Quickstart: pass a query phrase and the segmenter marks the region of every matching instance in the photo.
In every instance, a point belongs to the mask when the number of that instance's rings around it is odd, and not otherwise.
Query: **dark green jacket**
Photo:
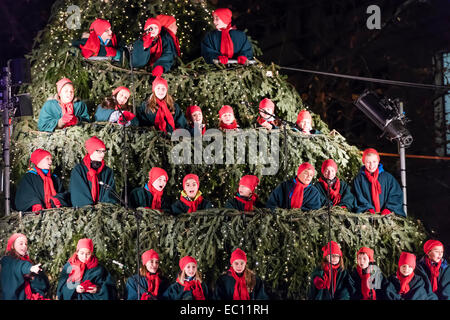
[[[139,300],[142,296],[148,289],[148,285],[146,277],[139,275],[134,275],[128,279],[126,283],[125,296],[125,300]],[[167,278],[160,276],[160,282],[159,286],[158,293],[156,300],[161,300],[164,293],[167,289],[169,287],[170,283]],[[138,299],[138,287],[140,296]]]
[[[340,188],[339,192],[341,196],[341,201],[336,205],[339,206],[344,206],[350,211],[354,211],[356,206],[356,199],[351,191],[351,187],[344,181],[340,179]],[[316,187],[320,194],[321,200],[321,206],[327,206],[328,195],[327,192],[321,183],[319,181],[314,184],[315,188]],[[332,201],[330,201],[330,205],[332,206]]]
[[[400,288],[400,282],[395,274],[389,277],[389,281],[385,289],[384,289],[388,300],[438,300],[437,296],[431,291],[431,286],[421,275],[415,274],[409,284],[410,289],[407,293],[403,294],[399,294]]]
[[[440,266],[437,282],[438,287],[435,293],[439,300],[450,300],[450,269],[446,260],[442,258],[441,268]],[[426,264],[424,256],[418,261],[415,272],[423,277],[424,280],[428,280],[432,289],[430,278],[430,270]]]
[[[276,208],[291,209],[291,197],[293,192],[295,188],[295,184],[298,183],[296,179],[291,179],[293,180],[284,181],[274,189],[270,195],[268,200],[266,203],[266,207],[273,210]],[[321,206],[321,200],[319,192],[316,187],[310,184],[304,190],[303,200],[301,210],[306,211],[319,209]]]
[[[166,300],[194,300],[193,296],[192,291],[184,291],[184,286],[183,286],[177,282],[173,282],[167,289],[163,294],[163,299]],[[209,297],[208,288],[204,281],[201,284],[204,296],[206,301]]]
[[[57,126],[58,120],[63,116],[61,108],[57,100],[53,99],[45,102],[40,112],[38,122],[38,130],[40,131],[53,132]],[[74,104],[74,115],[78,118],[78,122],[89,122],[90,118],[88,113],[88,109],[86,105],[83,101],[75,101]]]
[[[227,200],[227,201],[225,204],[225,208],[235,209],[240,211],[244,211],[245,207],[245,204],[240,201],[239,201],[234,197],[232,198]],[[253,209],[258,208],[263,208],[265,207],[264,204],[259,201],[259,199],[257,199],[254,204],[253,207]],[[236,196],[241,197],[239,193],[236,193]]]
[[[334,291],[334,295],[333,300],[350,300],[350,296],[352,291],[353,283],[352,285],[352,280],[347,270],[339,268],[337,272],[336,281],[336,287]],[[316,268],[311,275],[311,280],[309,289],[307,294],[308,300],[331,300],[331,296],[330,292],[327,288],[323,289],[317,289],[314,283],[315,277],[319,277],[323,279],[324,271],[320,268]]]
[[[221,31],[215,30],[206,34],[201,43],[201,54],[207,63],[212,64],[214,59],[218,59],[218,57],[222,55],[220,51],[221,45]],[[232,59],[237,59],[238,56],[245,56],[249,60],[253,59],[253,51],[252,46],[245,32],[237,30],[230,30],[229,34],[233,43],[234,53]]]
[[[143,207],[147,207],[151,208],[153,197],[152,193],[149,191],[144,187],[140,187],[133,189],[130,195],[130,206],[133,208]],[[169,201],[165,195],[163,194],[161,201],[161,208],[164,212],[169,213],[171,209],[171,205]]]
[[[236,281],[231,275],[228,271],[226,274],[222,275],[217,279],[214,294],[214,300],[233,300],[234,289]],[[269,298],[264,289],[264,285],[263,281],[259,277],[255,275],[256,279],[256,283],[254,288],[253,288],[252,292],[249,292],[250,300],[268,300]]]
[[[189,207],[182,202],[181,200],[178,200],[172,204],[171,209],[172,214],[176,216],[181,214],[184,213],[188,213]],[[202,202],[198,205],[197,210],[203,210],[213,208],[213,207],[212,203],[208,200],[204,198]]]
[[[375,290],[375,296],[376,300],[386,300],[387,298],[384,289],[388,285],[388,280],[377,266],[373,266],[377,268],[377,272],[373,274],[371,284]],[[352,280],[351,283],[352,285],[351,300],[362,300],[363,298],[361,290],[361,279],[357,271],[356,267],[354,267],[350,274]]]
[[[98,122],[108,122],[111,115],[115,110],[114,109],[110,109],[104,108],[100,105],[97,106],[96,112],[94,116],[94,120]],[[131,121],[131,126],[138,126],[139,124],[138,118],[136,117],[134,117]]]
[[[148,113],[146,110],[146,100],[137,108],[137,116],[140,126],[154,126],[157,112],[157,109],[155,113],[149,111]],[[182,128],[185,129],[187,128],[187,122],[185,117],[183,113],[177,103],[174,103],[175,112],[173,115],[174,123],[176,128],[172,128],[172,126],[167,122],[166,129],[168,133],[172,133],[176,129]]]

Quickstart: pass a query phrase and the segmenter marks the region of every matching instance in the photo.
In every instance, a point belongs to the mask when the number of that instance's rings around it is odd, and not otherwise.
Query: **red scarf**
[[[291,197],[291,208],[301,208],[302,206],[303,201],[303,197],[304,189],[309,185],[305,185],[298,180],[298,178],[295,178],[295,187]]]
[[[161,280],[159,276],[159,273],[153,274],[149,274],[151,273],[147,272],[146,276],[148,288],[147,290],[151,295],[150,295],[146,292],[141,296],[141,300],[149,300],[148,298],[152,296],[156,298],[158,294],[160,284]]]
[[[71,126],[76,125],[78,121],[77,117],[74,116],[74,106],[73,102],[66,103],[62,103],[58,98],[58,102],[61,108],[63,116],[66,114],[69,114],[73,116],[71,121],[65,124],[63,128]]]
[[[425,260],[426,264],[430,271],[430,281],[432,285],[432,291],[435,292],[437,291],[438,287],[438,281],[440,266],[441,268],[442,259],[436,264],[432,263],[432,261],[427,257],[425,257]]]
[[[100,168],[96,170],[92,168],[91,167],[91,162],[90,155],[88,154],[84,157],[83,162],[88,170],[87,174],[87,178],[91,183],[91,194],[94,204],[99,200],[99,189],[98,176],[105,166],[105,164],[104,160],[102,160]]]
[[[400,287],[399,294],[405,294],[410,291],[409,283],[412,279],[414,276],[414,272],[413,272],[408,276],[406,277],[401,274],[400,271],[397,270],[397,278],[399,279],[400,283]]]
[[[46,176],[41,169],[36,166],[35,169],[36,171],[43,181],[44,191],[45,206],[47,209],[52,208],[52,205],[50,200],[52,200],[55,205],[57,208],[61,207],[60,201],[57,198],[53,197],[57,194],[56,193],[53,182],[51,178],[51,174],[49,169]]]
[[[144,49],[146,49],[150,47],[150,58],[149,62],[150,66],[154,66],[152,65],[161,57],[163,50],[162,41],[160,36],[157,36],[156,41],[155,43],[152,42],[156,39],[152,37],[151,37],[150,33],[143,35],[143,45]]]
[[[227,26],[227,27],[221,30],[221,41],[220,50],[221,54],[228,57],[228,58],[232,58],[234,54],[234,45],[230,36],[229,31],[232,29],[237,29],[233,26],[232,28],[231,23]]]
[[[177,53],[177,54],[180,58],[181,54],[180,49],[179,40],[174,33],[167,28],[164,27],[165,29],[171,37],[173,40]]]
[[[151,208],[149,209],[161,209],[161,203],[163,194],[163,190],[161,191],[159,191],[155,188],[153,186],[149,181],[145,187],[145,189],[151,193],[153,197],[152,202]],[[150,187],[147,186],[151,185],[150,186]]]
[[[77,253],[74,253],[71,258],[70,257],[68,261],[72,267],[72,269],[67,280],[67,282],[80,282],[83,278],[84,273],[86,269],[90,269],[94,268],[98,266],[98,260],[95,256],[91,256],[87,262],[85,263],[81,262],[78,258],[78,257]],[[89,285],[88,286],[92,285],[92,283]]]
[[[340,181],[336,176],[336,182],[331,186],[330,191],[330,197],[334,206],[335,206],[340,203],[341,199],[341,196],[339,192],[340,188]],[[321,177],[320,176],[319,181],[322,185],[324,188],[326,193],[328,193],[328,183]]]
[[[272,126],[276,126],[277,125],[273,122],[275,121],[268,121],[263,118],[264,117],[258,116],[257,121],[258,124],[263,125],[264,123],[268,123],[272,125]]]
[[[184,197],[182,192],[182,194],[180,196],[180,200],[187,206],[189,207],[188,213],[195,212],[197,211],[198,206],[202,203],[203,199],[202,195],[198,196],[195,200],[189,200]]]
[[[97,34],[94,30],[92,30],[89,35],[89,37],[85,44],[86,45],[80,45],[81,50],[83,57],[87,59],[88,58],[92,56],[97,56],[100,50],[100,46],[101,46],[100,40]],[[114,57],[116,55],[117,51],[115,48],[117,47],[117,40],[115,34],[113,34],[111,39],[110,40],[111,46],[105,46],[106,54],[107,52],[106,56],[110,56]]]
[[[363,300],[376,300],[376,293],[374,289],[370,289],[369,284],[369,279],[371,275],[370,273],[363,273],[361,267],[357,265],[357,271],[361,279],[361,293],[362,291]]]
[[[163,100],[159,100],[158,98],[156,99],[158,106],[159,106],[156,114],[155,123],[155,127],[156,127],[161,131],[165,131],[163,132],[167,133],[166,127],[168,122],[172,127],[174,131],[175,129],[175,125],[172,113],[170,111],[167,106],[166,102]]]
[[[233,296],[233,300],[250,300],[250,296],[247,287],[244,275],[240,277],[238,276],[232,267],[230,267],[228,271],[235,280],[235,283]]]
[[[329,290],[331,287],[331,280],[329,277],[329,263],[326,263],[323,268],[324,270],[323,278],[326,284],[327,289]],[[336,265],[332,265],[333,286],[333,294],[335,293],[336,289],[336,281],[338,270],[340,267],[340,265],[338,264]]]
[[[27,300],[51,300],[49,299],[44,299],[44,298],[41,294],[37,293],[33,293],[31,287],[30,280],[26,277],[24,277],[24,288],[25,296]],[[24,255],[26,256],[20,256],[19,259],[22,260],[32,263],[32,262],[28,255]]]
[[[236,195],[235,198],[235,199],[239,201],[245,205],[244,210],[245,211],[253,211],[253,206],[258,197],[256,194],[252,194],[252,195],[250,200],[246,200]]]
[[[231,124],[228,125],[224,123],[221,120],[220,123],[220,128],[223,129],[236,129],[237,127],[237,123],[235,119]]]
[[[195,301],[196,300],[205,300],[205,298],[201,284],[202,283],[198,280],[185,281],[182,284],[177,276],[176,282],[184,287],[184,291],[192,291],[193,296]]]
[[[381,185],[378,180],[379,171],[378,167],[373,174],[373,176],[369,173],[367,169],[365,169],[365,175],[371,185],[371,193],[372,201],[374,205],[375,209],[375,212],[379,212],[381,211],[380,204],[380,197],[379,197],[382,191],[381,186]]]

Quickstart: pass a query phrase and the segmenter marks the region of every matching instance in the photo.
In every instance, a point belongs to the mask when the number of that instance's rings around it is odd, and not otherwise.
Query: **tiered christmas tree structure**
[[[329,128],[317,115],[313,115],[314,126],[321,134],[308,137],[289,130],[286,137],[279,131],[279,144],[268,149],[279,155],[279,168],[275,175],[263,175],[263,170],[276,160],[258,150],[252,159],[246,158],[229,165],[224,155],[223,164],[194,164],[194,154],[191,164],[175,164],[169,154],[181,142],[172,141],[153,128],[126,128],[128,143],[126,165],[128,191],[146,184],[151,166],[163,167],[169,173],[169,180],[165,190],[173,200],[179,196],[183,175],[192,172],[200,176],[200,190],[215,204],[216,208],[176,217],[142,208],[140,253],[136,252],[137,223],[133,214],[120,205],[100,204],[94,207],[54,209],[37,216],[33,214],[22,216],[16,212],[0,220],[3,251],[7,239],[12,232],[22,232],[28,235],[31,259],[42,263],[49,276],[54,294],[60,270],[75,248],[79,238],[89,237],[94,240],[96,254],[118,281],[119,292],[123,291],[125,279],[136,270],[137,255],[152,247],[160,253],[162,271],[174,281],[178,270],[178,258],[188,254],[196,257],[205,280],[211,287],[219,275],[227,269],[231,252],[238,246],[247,252],[250,268],[263,278],[272,299],[304,299],[310,282],[309,275],[321,258],[321,248],[327,241],[328,214],[326,209],[306,213],[299,210],[276,210],[257,209],[252,215],[220,207],[236,192],[240,177],[245,174],[256,174],[261,181],[256,193],[265,202],[271,191],[281,182],[294,176],[299,164],[307,160],[319,171],[323,160],[333,158],[339,166],[338,177],[350,182],[361,166],[359,149],[347,143],[344,137]],[[131,76],[127,60],[118,65],[105,61],[84,60],[78,49],[71,47],[71,40],[80,38],[95,18],[108,19],[120,42],[131,43],[138,38],[146,18],[160,14],[174,15],[178,22],[178,35],[183,54],[177,66],[165,77],[169,84],[169,91],[183,110],[192,103],[201,106],[208,128],[218,128],[218,111],[223,104],[232,105],[243,130],[233,134],[236,141],[247,136],[260,138],[261,129],[255,128],[259,101],[267,96],[275,102],[278,115],[294,123],[298,112],[305,108],[297,91],[278,71],[278,67],[260,62],[251,66],[224,67],[206,64],[200,56],[200,42],[204,34],[212,29],[211,8],[202,0],[167,1],[131,0],[88,1],[60,0],[54,4],[48,26],[38,34],[32,51],[27,58],[31,61],[33,83],[25,89],[33,97],[34,119],[22,119],[15,124],[12,140],[12,190],[28,168],[30,153],[37,148],[44,148],[53,154],[53,172],[62,177],[67,189],[71,170],[85,156],[84,141],[94,134],[104,141],[108,150],[106,163],[114,170],[117,190],[123,198],[125,175],[123,163],[124,141],[122,127],[107,123],[90,123],[50,133],[37,132],[37,121],[40,109],[48,97],[56,93],[55,84],[63,75],[74,82],[77,96],[88,104],[92,119],[96,106],[118,86],[125,85],[132,89],[136,108],[151,92],[152,75],[146,70],[135,70]],[[341,244],[348,267],[354,266],[356,250],[363,245],[375,248],[377,262],[387,274],[393,273],[400,251],[417,252],[426,236],[420,222],[391,215],[387,217],[350,213],[340,208],[332,208],[332,239]],[[66,9],[77,4],[81,10],[81,29],[68,29],[66,23],[74,14]],[[114,259],[129,267],[124,271],[110,262]],[[252,148],[251,137],[244,140],[248,151]],[[261,52],[253,41],[256,53]],[[190,139],[182,143],[195,144]]]

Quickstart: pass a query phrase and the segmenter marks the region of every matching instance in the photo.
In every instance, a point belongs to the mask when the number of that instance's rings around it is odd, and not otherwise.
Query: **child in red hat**
[[[161,15],[156,16],[156,19],[160,21],[162,27],[162,31],[161,32],[163,38],[165,32],[169,35],[173,42],[168,42],[171,46],[174,53],[174,58],[179,57],[181,57],[181,53],[178,36],[176,36],[178,28],[177,26],[177,22],[175,17],[169,15],[165,15],[161,14]]]
[[[279,120],[275,119],[272,115],[274,115],[275,109],[275,105],[270,99],[266,98],[265,98],[260,101],[259,106],[259,115],[257,119],[257,124],[269,130],[275,129],[281,126],[281,124]]]
[[[398,215],[406,217],[403,207],[403,193],[399,184],[394,177],[383,169],[378,152],[372,148],[368,148],[363,153],[362,159],[363,165],[359,172],[353,181],[353,189],[357,202],[356,212],[364,212],[368,211],[373,214],[378,213],[382,215],[387,215],[393,212]]]
[[[39,131],[52,132],[56,129],[60,129],[72,126],[82,121],[89,122],[90,118],[86,104],[75,97],[73,84],[71,80],[67,78],[62,78],[56,83],[57,95],[53,98],[48,99],[44,104],[40,112],[38,122],[38,127]]]
[[[267,294],[265,293],[263,281],[251,270],[247,266],[247,257],[245,252],[238,247],[231,255],[230,262],[231,266],[226,272],[217,279],[214,295],[214,300],[268,300]]]
[[[158,254],[155,250],[151,249],[144,252],[141,256],[142,265],[141,266],[139,275],[134,275],[127,280],[126,287],[126,300],[161,300],[163,294],[167,289],[169,285],[168,279],[161,274],[159,267],[160,259]],[[139,291],[140,297],[137,296]]]
[[[352,289],[351,300],[384,300],[385,296],[383,288],[387,285],[387,280],[380,269],[375,263],[374,256],[374,252],[371,248],[365,247],[361,247],[356,254],[356,260],[357,264],[350,274],[352,281]]]
[[[124,125],[128,127],[129,125],[138,126],[139,123],[136,116],[132,112],[132,106],[129,105],[128,101],[131,94],[130,90],[124,86],[120,86],[112,91],[112,95],[104,98],[101,104],[97,106],[96,112],[94,116],[95,121],[102,122],[107,122],[116,123],[120,125]]]
[[[197,136],[204,135],[206,130],[206,126],[202,111],[200,107],[196,105],[192,105],[187,108],[186,113],[187,126],[189,131],[191,134],[191,136]]]
[[[158,131],[162,131],[166,133],[172,133],[175,129],[182,128],[187,129],[187,124],[186,119],[177,103],[175,102],[173,98],[168,92],[168,83],[163,77],[157,77],[152,83],[152,95],[138,108],[137,113],[138,121],[141,126],[154,126]]]
[[[179,272],[175,283],[171,284],[167,290],[163,293],[163,298],[167,300],[208,300],[208,288],[206,284],[202,282],[202,278],[198,268],[196,259],[190,256],[186,256],[181,258],[179,262],[180,272]]]
[[[50,169],[52,162],[52,155],[48,151],[41,149],[37,149],[31,154],[30,161],[30,167],[26,174],[21,179],[16,192],[15,199],[15,206],[18,211],[32,211],[39,215],[41,210],[45,209],[65,207],[69,206],[70,202],[70,197],[69,193],[65,191],[61,180],[56,175],[52,174]]]
[[[178,215],[182,213],[190,213],[195,212],[198,210],[203,210],[208,209],[213,207],[212,203],[208,199],[203,198],[202,193],[199,189],[200,184],[198,175],[192,174],[187,174],[183,179],[183,190],[181,193],[179,200],[172,204],[171,210],[174,215]]]
[[[213,22],[216,30],[207,33],[201,43],[201,53],[206,62],[212,64],[214,59],[218,60],[223,64],[227,64],[229,59],[237,59],[238,64],[246,64],[247,60],[253,59],[253,51],[252,46],[245,33],[245,32],[237,30],[231,23],[232,21],[232,11],[226,8],[220,8],[213,11]]]
[[[142,37],[138,39],[134,42],[131,57],[131,65],[135,68],[142,68],[147,66],[152,68],[152,76],[159,77],[165,73],[169,72],[174,62],[174,58],[177,54],[176,49],[173,43],[173,39],[166,29],[164,31],[160,19],[152,18],[148,18],[145,23]]]
[[[274,210],[278,208],[288,209],[299,208],[304,211],[315,210],[319,209],[321,206],[321,200],[319,190],[311,184],[315,171],[314,167],[310,163],[305,162],[298,167],[297,174],[292,180],[284,181],[274,189],[270,195],[268,200],[266,203],[266,207]]]
[[[239,184],[238,190],[234,198],[228,200],[225,205],[225,208],[229,208],[234,209],[241,211],[253,211],[255,207],[262,208],[263,206],[258,200],[258,195],[254,192],[259,182],[258,176],[250,175],[245,175],[240,179]]]
[[[104,157],[106,153],[106,147],[103,141],[94,136],[85,141],[85,146],[87,153],[81,163],[77,164],[72,170],[70,179],[69,188],[73,207],[82,207],[88,205],[94,205],[101,202],[114,203],[118,201],[111,192],[115,191],[115,184],[113,170],[105,165]]]
[[[437,300],[437,296],[432,291],[430,283],[420,275],[415,273],[416,263],[416,257],[414,254],[406,252],[402,252],[399,259],[397,272],[389,277],[389,284],[385,289],[388,300]]]
[[[130,204],[132,208],[144,207],[148,209],[154,209],[159,210],[165,212],[170,212],[170,204],[168,200],[164,194],[164,189],[167,183],[168,179],[167,172],[163,169],[158,167],[154,167],[148,172],[149,180],[145,186],[133,189],[130,196]]]
[[[34,264],[29,257],[28,252],[28,244],[27,237],[23,234],[19,233],[15,233],[8,239],[5,254],[1,259],[0,264],[1,296],[3,300],[49,300],[44,298],[49,288],[49,281],[46,275],[41,268],[41,264]]]
[[[311,275],[311,281],[308,293],[308,300],[349,300],[352,289],[352,281],[348,272],[344,267],[343,255],[339,245],[335,242],[331,241],[322,248],[323,254],[323,259],[320,267],[315,269]],[[331,288],[333,288],[333,293],[331,293]],[[331,270],[330,267],[330,260],[331,262]]]
[[[422,246],[425,254],[419,261],[417,265],[416,272],[429,281],[431,286],[432,291],[436,294],[439,300],[450,300],[450,269],[447,260],[443,257],[444,251],[444,246],[441,241],[430,239]]]
[[[320,131],[317,130],[312,128],[312,117],[308,110],[301,110],[298,114],[296,123],[298,130],[304,134],[308,135],[315,134],[320,134]]]
[[[239,127],[236,120],[233,109],[232,107],[228,105],[224,105],[219,111],[219,128],[224,131],[227,130],[238,130]]]
[[[117,292],[115,282],[108,271],[99,263],[97,258],[94,254],[94,248],[93,241],[88,238],[83,238],[78,241],[76,250],[64,266],[59,277],[57,288],[57,294],[58,300],[115,300]]]
[[[356,205],[356,199],[351,191],[351,187],[344,181],[338,178],[337,175],[338,168],[336,163],[331,159],[326,159],[322,164],[321,171],[322,175],[319,179],[314,185],[320,193],[321,197],[321,206],[327,206],[327,200],[330,199],[330,206],[339,206],[350,211],[353,211]]]

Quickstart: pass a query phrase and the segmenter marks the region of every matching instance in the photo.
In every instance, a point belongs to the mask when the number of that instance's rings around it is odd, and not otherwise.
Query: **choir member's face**
[[[233,113],[224,113],[221,118],[222,122],[227,125],[228,125],[232,124],[234,120],[235,120],[234,115]]]
[[[430,260],[436,263],[437,263],[442,259],[444,251],[444,248],[441,246],[436,246],[438,247],[434,247],[429,251],[428,256]]]
[[[369,256],[365,253],[360,253],[362,254],[358,254],[357,259],[357,265],[362,269],[366,269],[369,265],[370,259],[369,261]]]
[[[404,276],[409,276],[414,270],[415,269],[410,266],[406,264],[405,264],[401,266],[400,267],[400,273]]]
[[[375,154],[367,154],[365,157],[364,164],[365,168],[371,173],[374,173],[378,167],[379,161],[378,156]]]
[[[24,237],[18,237],[15,241],[13,246],[15,251],[21,256],[25,256],[27,252],[27,239]]]
[[[173,22],[169,27],[168,25],[168,29],[173,33],[176,35],[178,27],[177,26],[176,22]]]
[[[241,185],[239,185],[238,191],[240,195],[247,198],[251,196],[252,194],[252,190],[249,188],[245,186]]]
[[[305,133],[309,133],[312,129],[312,123],[311,119],[308,118],[304,118],[306,119],[302,119],[299,123],[299,126],[301,130]]]
[[[273,114],[274,112],[274,108],[272,107],[267,107],[263,109],[265,111],[270,114]],[[271,117],[271,116],[267,114],[260,110],[260,115],[262,118],[267,119]]]
[[[236,273],[240,273],[244,272],[246,265],[246,264],[245,260],[239,259],[233,260],[232,267]]]
[[[197,192],[199,187],[197,183],[194,179],[189,179],[185,182],[184,189],[184,190],[188,196],[188,197],[193,198],[196,196]]]
[[[336,176],[336,171],[334,167],[329,166],[325,168],[323,174],[326,179],[333,180]]]
[[[161,191],[165,188],[167,181],[166,177],[164,176],[160,176],[159,178],[155,180],[152,184],[153,186],[156,190]]]
[[[48,156],[44,157],[37,165],[38,168],[42,170],[42,169],[47,170],[49,170],[51,166],[52,162],[52,158],[49,154]]]
[[[213,15],[213,22],[217,30],[220,30],[226,28],[227,26],[219,17],[218,15],[214,14]]]
[[[116,96],[116,99],[120,106],[121,105],[125,105],[127,102],[130,96],[130,93],[126,90],[123,89],[118,92]]]
[[[147,270],[151,273],[156,273],[158,269],[159,265],[159,260],[155,258],[151,258],[145,265]]]
[[[145,32],[149,32],[150,36],[152,37],[156,37],[159,33],[159,28],[156,24],[152,24],[148,26],[146,30],[145,28]]]
[[[69,103],[73,101],[74,97],[74,88],[72,84],[68,83],[62,87],[60,94],[60,99],[62,103]]]
[[[198,123],[202,123],[203,118],[202,113],[201,111],[196,111],[192,113],[192,118],[193,122]]]
[[[197,266],[194,262],[190,262],[185,266],[184,271],[186,275],[186,276],[191,277],[195,276],[197,270]]]
[[[112,37],[113,33],[111,27],[107,29],[101,36],[101,37],[103,41],[110,40]]]
[[[155,87],[154,92],[155,94],[158,99],[160,100],[164,99],[167,93],[167,89],[165,85],[161,84],[159,84]]]
[[[340,255],[336,254],[332,254],[331,257],[331,264],[333,265],[337,265],[339,263],[340,259]],[[330,255],[327,256],[327,261],[330,262]]]
[[[304,169],[298,176],[298,180],[299,178],[300,182],[306,185],[310,184],[314,176],[314,171],[310,169]]]
[[[106,151],[105,147],[100,149],[96,150],[90,155],[90,159],[94,161],[98,161],[101,162],[104,158]]]
[[[78,257],[78,258],[81,262],[86,263],[89,259],[91,257],[92,253],[89,249],[85,248],[80,248],[77,253]]]

